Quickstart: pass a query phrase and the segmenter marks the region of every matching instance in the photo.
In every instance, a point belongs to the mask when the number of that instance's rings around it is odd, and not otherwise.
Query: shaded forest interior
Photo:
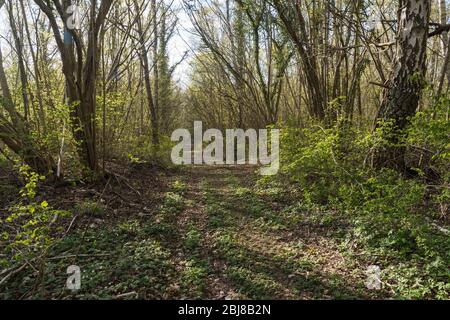
[[[2,299],[450,299],[450,0],[0,0],[0,293]],[[171,159],[174,131],[183,127],[192,131],[194,121],[201,121],[204,129],[278,129],[280,133],[280,169],[274,176],[259,175],[261,164],[197,165],[175,165]],[[68,266],[80,266],[81,288],[73,291],[66,288]],[[376,288],[370,285],[368,271],[375,266],[380,273]]]

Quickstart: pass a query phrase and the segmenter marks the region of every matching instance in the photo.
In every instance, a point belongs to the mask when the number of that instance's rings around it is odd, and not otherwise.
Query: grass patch
[[[199,299],[204,298],[207,282],[207,278],[210,271],[210,267],[208,262],[204,260],[196,258],[192,258],[186,262],[183,270],[181,276],[181,283],[182,291],[186,296],[186,298],[193,299]]]
[[[192,251],[198,249],[200,246],[202,236],[199,230],[192,224],[190,224],[186,233],[184,237],[184,247],[188,250]]]
[[[101,217],[105,215],[106,211],[106,206],[102,203],[99,201],[90,200],[86,200],[79,203],[75,204],[74,211],[74,213],[82,215],[85,215],[97,217]]]

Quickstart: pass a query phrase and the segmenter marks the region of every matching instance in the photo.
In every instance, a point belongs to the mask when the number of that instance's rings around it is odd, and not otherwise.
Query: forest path
[[[297,196],[293,197],[281,186],[260,183],[254,166],[231,166],[223,167],[193,166],[164,171],[149,168],[146,164],[123,168],[118,181],[83,190],[75,186],[57,190],[55,197],[75,213],[67,221],[72,227],[71,231],[51,248],[44,278],[36,278],[37,273],[28,268],[11,285],[11,296],[24,298],[131,299],[296,299],[370,298],[389,297],[385,292],[369,291],[364,287],[366,267],[347,254],[342,235],[347,227],[334,213],[308,209]],[[69,265],[77,265],[81,268],[82,284],[81,290],[73,293],[64,288],[67,278],[66,270]]]
[[[211,167],[203,166],[187,167],[172,177],[169,192],[180,195],[183,207],[175,218],[176,224],[176,238],[175,251],[180,273],[187,275],[186,292],[188,298],[231,299],[251,298],[256,299],[361,298],[369,296],[367,290],[364,286],[364,270],[356,265],[354,261],[347,261],[341,253],[338,244],[333,237],[335,226],[329,226],[321,220],[319,212],[312,213],[284,202],[281,188],[271,187],[258,188],[255,167],[244,166]]]

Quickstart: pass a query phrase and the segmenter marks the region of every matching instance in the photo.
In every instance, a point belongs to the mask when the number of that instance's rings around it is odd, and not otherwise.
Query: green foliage
[[[86,289],[91,292],[96,291],[98,287],[107,286],[107,293],[128,292],[134,290],[138,292],[147,287],[148,294],[157,295],[166,285],[167,277],[170,273],[170,252],[162,246],[160,242],[152,239],[143,239],[143,240],[128,242],[124,244],[123,249],[118,252],[119,256],[117,258],[113,272],[113,277],[119,280],[112,286],[107,285],[108,275],[104,275],[100,280],[100,284],[92,281]],[[112,240],[114,244],[118,240]]]
[[[106,207],[101,202],[92,200],[87,200],[80,202],[75,205],[74,212],[78,214],[92,216],[100,217],[104,215],[105,213]]]
[[[185,205],[183,197],[176,193],[172,192],[167,192],[164,197],[164,201],[160,209],[161,213],[171,215],[179,213],[183,209]]]
[[[179,180],[176,180],[176,181],[172,183],[171,188],[173,191],[174,192],[181,195],[185,194],[187,190],[187,184]]]
[[[325,213],[331,210],[344,213],[349,229],[345,232],[336,232],[336,236],[341,239],[344,250],[352,254],[359,250],[369,262],[375,258],[384,269],[383,276],[397,297],[408,298],[441,298],[449,295],[450,255],[450,238],[433,224],[429,218],[447,216],[450,193],[448,188],[450,124],[446,118],[448,99],[443,100],[433,109],[418,113],[412,120],[406,132],[393,140],[391,136],[398,133],[392,122],[382,122],[374,132],[360,132],[339,122],[331,128],[314,127],[306,129],[283,128],[281,138],[281,174],[275,181],[296,186],[301,192],[301,202],[311,210],[319,210]],[[372,150],[386,147],[393,143],[406,147],[406,161],[421,174],[418,179],[410,179],[392,170],[376,170],[370,166]],[[422,178],[431,168],[441,179],[441,183],[430,188]],[[260,181],[260,186],[273,186],[274,180],[265,178]]]
[[[149,136],[127,137],[126,146],[117,151],[119,155],[128,160],[133,164],[142,164],[149,163],[164,167],[171,167],[172,163],[170,158],[172,147],[173,149],[174,143],[170,139],[170,137],[164,135],[160,135],[160,142],[158,146],[153,145],[149,139]]]
[[[118,224],[117,228],[119,232],[126,234],[135,236],[139,234],[141,232],[142,228],[140,222],[137,220],[128,220]]]
[[[348,207],[358,209],[358,214],[353,220],[356,239],[362,240],[369,246],[377,250],[384,250],[384,254],[392,254],[392,257],[406,257],[413,254],[422,256],[426,254],[426,248],[420,246],[420,242],[427,236],[431,236],[430,230],[426,228],[423,217],[417,214],[423,203],[425,188],[422,184],[411,180],[404,180],[392,171],[383,171],[379,175],[370,178],[363,184],[361,193],[348,198]]]
[[[128,253],[129,258],[130,266],[137,269],[142,268],[149,269],[160,272],[160,268],[164,266],[170,254],[167,250],[164,249],[158,241],[154,240],[143,240],[139,242],[133,242],[125,244],[124,251]]]
[[[130,163],[137,164],[141,164],[146,162],[140,159],[141,158],[136,157],[131,154],[128,155]]]
[[[192,250],[194,250],[198,248],[200,244],[202,236],[198,229],[193,225],[189,225],[188,231],[187,232],[185,236],[184,245],[187,249]]]
[[[24,165],[19,168],[19,172],[25,181],[24,186],[19,190],[20,197],[18,201],[9,207],[9,212],[5,217],[0,219],[1,241],[0,251],[8,258],[1,260],[1,264],[5,266],[22,261],[25,259],[30,260],[44,253],[54,241],[52,235],[55,231],[55,224],[58,218],[70,216],[69,212],[53,209],[46,200],[37,200],[37,190],[39,182],[45,178],[33,172],[29,166]]]
[[[351,129],[336,126],[328,129],[320,127],[314,127],[311,129],[299,129],[287,128],[282,130],[281,139],[281,158],[282,168],[281,172],[283,176],[287,176],[294,183],[302,187],[305,200],[310,203],[325,204],[339,196],[339,191],[342,184],[350,183],[360,174],[357,169],[353,164],[361,157],[359,146],[353,143],[355,132]],[[351,154],[351,157],[344,156],[344,154]]]
[[[181,277],[181,282],[182,288],[190,298],[201,298],[204,294],[206,287],[207,282],[206,282],[209,271],[209,266],[208,262],[197,258],[194,258],[186,261]]]
[[[448,107],[450,103],[450,97],[443,97],[436,103],[435,107],[422,112],[418,112],[411,120],[411,124],[408,129],[407,136],[408,136],[407,141],[409,145],[417,146],[427,149],[431,153],[434,160],[449,161],[450,159],[450,122],[447,118]]]
[[[282,286],[269,276],[262,273],[256,273],[251,270],[244,267],[238,267],[232,266],[227,271],[227,276],[234,282],[238,284],[241,288],[242,293],[248,296],[252,299],[272,299],[276,294],[282,290]]]

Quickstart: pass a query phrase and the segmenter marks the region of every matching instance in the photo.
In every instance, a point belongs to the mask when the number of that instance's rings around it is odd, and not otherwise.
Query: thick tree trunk
[[[444,87],[444,83],[446,78],[450,86],[450,35],[446,32],[442,32],[442,42],[441,46],[442,50],[442,53],[445,57],[441,72],[439,79],[439,83],[437,93],[437,97],[440,97],[442,93]],[[439,9],[440,17],[440,23],[443,25],[447,24],[447,6],[445,0],[438,0]]]
[[[438,0],[439,4],[439,8],[440,22],[443,26],[447,24],[447,9],[446,0]],[[444,55],[447,51],[449,39],[448,36],[448,32],[443,32],[442,35],[442,51]],[[449,74],[450,76],[450,71]]]
[[[52,1],[34,0],[35,2],[48,18],[61,56],[63,67],[63,72],[65,77],[68,102],[72,105],[73,109],[71,116],[72,128],[74,136],[79,145],[78,149],[81,160],[87,167],[93,171],[98,171],[98,166],[96,146],[96,126],[95,122],[96,110],[95,100],[96,92],[96,76],[99,65],[96,60],[99,55],[98,39],[99,33],[110,10],[114,0],[103,0],[97,8],[97,0],[91,1],[91,9],[89,23],[89,31],[87,48],[86,48],[80,35],[76,30],[70,30],[66,27],[68,18],[66,13],[68,6],[72,4],[73,0],[64,1],[62,5],[59,1]],[[64,40],[61,36],[61,33],[55,13],[55,8],[59,15],[65,21],[64,36]]]
[[[418,107],[419,101],[424,84],[426,68],[426,49],[428,34],[431,2],[427,0],[405,0],[400,2],[396,54],[390,79],[386,89],[384,90],[382,103],[378,114],[376,126],[380,126],[383,121],[392,121],[394,132],[385,135],[386,146],[376,151],[375,164],[379,167],[389,167],[405,171],[405,161],[404,156],[405,150],[400,141],[403,130],[408,123],[408,118],[414,115]]]

